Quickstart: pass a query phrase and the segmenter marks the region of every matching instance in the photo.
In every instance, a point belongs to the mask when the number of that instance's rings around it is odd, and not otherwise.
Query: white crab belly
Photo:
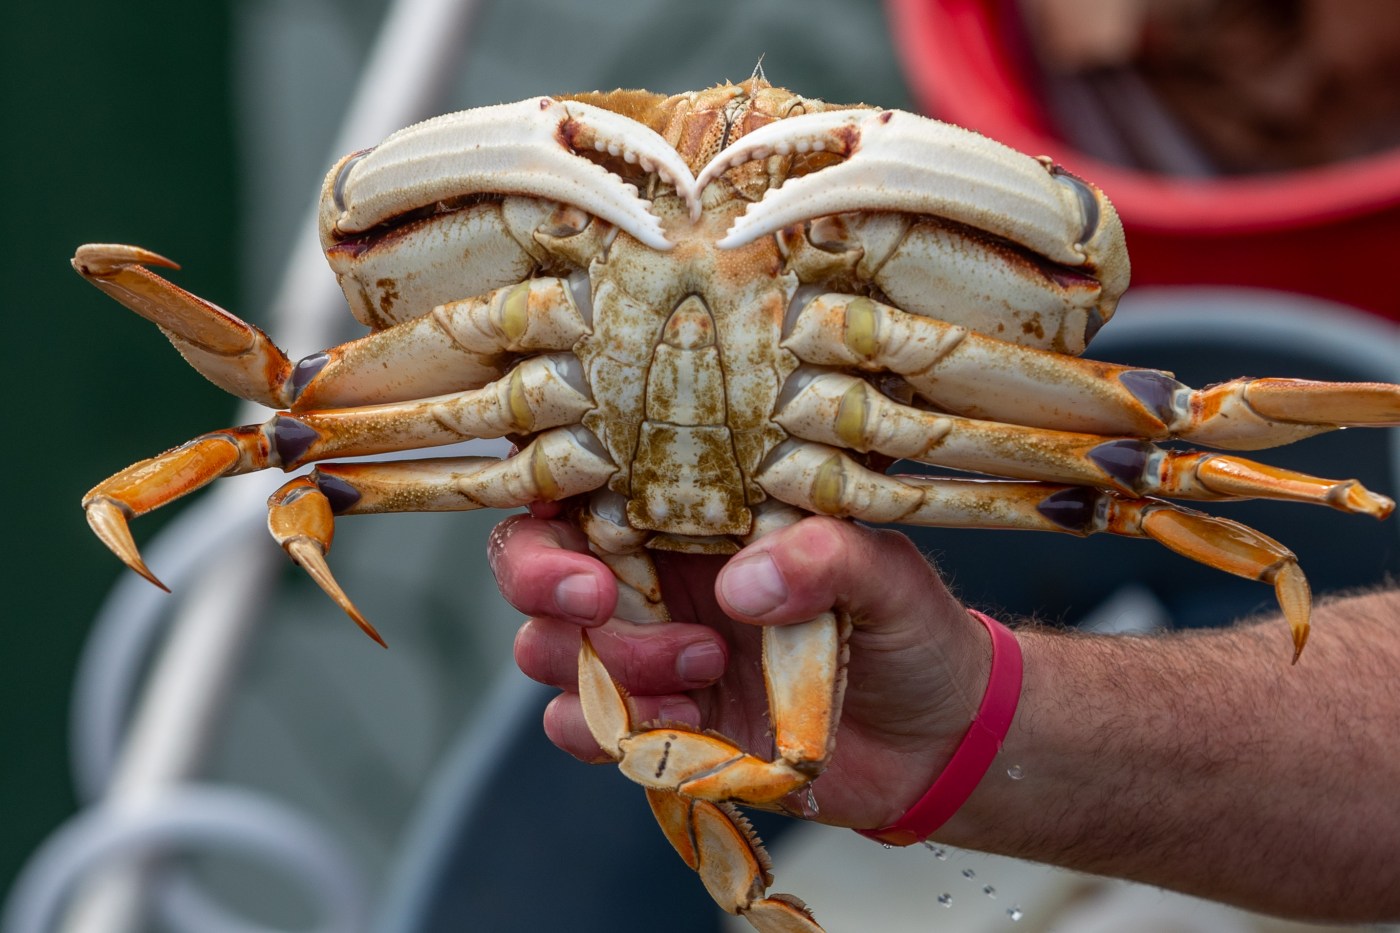
[[[657,532],[656,546],[686,549],[685,540],[749,534],[753,523],[752,506],[764,496],[750,480],[761,460],[785,435],[771,420],[780,385],[796,364],[779,345],[783,315],[796,283],[788,276],[777,276],[730,291],[721,286],[726,278],[716,267],[713,248],[679,249],[664,257],[638,246],[616,244],[605,268],[595,267],[595,331],[577,347],[599,404],[584,420],[623,468],[613,479],[611,489],[627,497],[626,520],[634,528]]]

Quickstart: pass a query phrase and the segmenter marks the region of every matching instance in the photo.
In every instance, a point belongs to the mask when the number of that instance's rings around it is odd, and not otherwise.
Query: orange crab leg
[[[588,726],[605,751],[619,760],[622,773],[643,784],[659,825],[682,859],[699,874],[711,896],[727,912],[743,915],[756,929],[776,933],[820,933],[821,929],[801,901],[788,895],[763,896],[772,881],[767,853],[746,819],[726,799],[775,802],[811,780],[780,761],[770,763],[745,754],[725,739],[669,726],[646,728],[635,722],[627,696],[604,668],[585,633],[578,658],[580,694]]]
[[[264,430],[275,439],[282,467],[288,468],[334,456],[353,456],[450,444],[469,439],[522,435],[576,422],[593,407],[576,360],[565,353],[531,358],[519,364],[506,376],[481,388],[425,399],[350,408],[300,412],[280,412],[264,424]]]
[[[820,933],[821,929],[801,899],[785,894],[762,896],[772,882],[770,858],[748,820],[732,805],[688,798],[670,791],[645,788],[647,798],[663,832],[686,864],[698,873],[711,897],[727,912],[744,916],[754,928],[765,933]]]
[[[310,476],[295,479],[278,489],[269,499],[269,530],[293,561],[304,569],[321,588],[372,639],[386,649],[387,644],[377,630],[358,610],[335,579],[325,559],[331,544],[334,532],[334,517],[332,503]]]
[[[886,475],[864,468],[838,449],[816,444],[790,442],[779,449],[757,477],[759,484],[773,497],[817,513],[874,521],[928,526],[1041,530],[1085,536],[1100,532],[1151,538],[1193,560],[1242,577],[1272,584],[1292,633],[1296,660],[1308,637],[1311,596],[1294,554],[1280,543],[1240,523],[1188,510],[1159,499],[1133,498],[1081,486],[1009,480],[980,480]]]
[[[570,279],[534,278],[463,300],[445,301],[424,314],[301,361],[309,376],[296,396],[294,411],[409,400],[478,387],[499,377],[515,354],[567,350],[589,329],[580,306],[587,308],[586,280],[576,275]]]
[[[1180,437],[1217,447],[1253,449],[1281,445],[1343,426],[1400,426],[1400,385],[1381,383],[1317,383],[1300,380],[1238,380],[1205,390],[1192,390],[1164,372],[1086,360],[1006,342],[934,319],[911,314],[867,298],[831,293],[793,306],[783,345],[806,363],[901,375],[920,395],[946,410],[990,421],[1089,433],[1155,438]]]
[[[464,511],[482,508],[509,508],[579,495],[603,485],[616,469],[584,428],[550,430],[542,434],[517,455],[504,460],[487,457],[442,458],[378,463],[326,464],[281,486],[269,499],[269,529],[277,542],[373,640],[385,643],[341,588],[324,560],[332,542],[335,515],[414,511]]]
[[[260,426],[245,426],[201,436],[156,457],[138,462],[103,481],[88,492],[81,502],[90,526],[102,542],[127,566],[156,585],[165,588],[144,563],[129,531],[128,520],[160,507],[202,487],[222,476],[239,475],[269,466],[270,448]]]
[[[1400,386],[1383,383],[1336,383],[1290,378],[1240,378],[1189,393],[1189,429],[1178,432],[1196,442],[1236,449],[1253,449],[1274,445],[1340,427],[1392,426],[1400,423]]]
[[[456,443],[467,439],[529,433],[576,422],[592,405],[572,356],[541,356],[521,363],[505,378],[482,388],[430,399],[321,412],[279,412],[263,424],[230,428],[204,435],[163,454],[128,467],[92,489],[82,502],[94,532],[125,564],[157,585],[161,585],[140,557],[127,527],[127,520],[179,498],[219,478],[274,467],[289,470],[318,459]]]
[[[275,408],[289,404],[283,387],[288,384],[294,368],[290,360],[262,331],[213,304],[185,290],[144,267],[150,265],[178,269],[177,263],[144,248],[117,244],[88,244],[78,247],[71,264],[82,277],[126,307],[156,324],[188,361],[215,384],[237,396]]]
[[[293,363],[261,330],[144,268],[148,265],[178,268],[172,261],[140,247],[92,243],[77,249],[72,265],[88,281],[130,309],[157,324],[190,364],[215,384],[234,395],[273,408],[303,410],[423,398],[480,386],[500,376],[513,353],[567,349],[589,328],[579,306],[587,307],[586,281],[538,277],[469,299],[447,302],[415,318]]]
[[[581,689],[585,712],[602,747],[621,760],[621,771],[646,786],[716,801],[733,799],[766,803],[790,794],[820,772],[829,756],[844,691],[845,645],[850,626],[830,611],[806,622],[764,629],[762,666],[778,761],[769,761],[744,753],[728,739],[653,729],[638,732],[620,691],[596,659],[583,658],[580,669],[587,689]],[[645,549],[651,534],[626,525],[623,497],[602,488],[593,494],[580,522],[594,550],[613,570],[619,581],[619,617],[639,622],[668,620],[652,558]],[[762,504],[749,542],[800,517],[794,510]],[[716,542],[694,542],[692,549],[710,551]]]
[[[1325,479],[1228,455],[1166,450],[1139,438],[1102,436],[980,421],[921,410],[892,401],[862,379],[837,373],[798,370],[789,381],[776,420],[793,436],[863,452],[876,451],[887,456],[1006,477],[1092,485],[1134,496],[1157,495],[1203,500],[1249,497],[1307,502],[1384,519],[1394,509],[1394,501],[1365,489],[1357,481]]]

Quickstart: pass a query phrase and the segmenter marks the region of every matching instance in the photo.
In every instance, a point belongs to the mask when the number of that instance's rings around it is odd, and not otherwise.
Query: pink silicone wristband
[[[979,709],[949,761],[922,797],[894,824],[880,829],[856,831],[868,837],[888,844],[906,846],[926,839],[947,821],[967,800],[986,774],[1010,728],[1021,695],[1023,664],[1019,644],[1011,630],[977,610],[968,610],[989,632],[992,642],[992,658],[990,676]]]

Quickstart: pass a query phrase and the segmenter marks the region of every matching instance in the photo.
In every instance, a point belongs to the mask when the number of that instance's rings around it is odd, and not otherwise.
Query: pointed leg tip
[[[171,589],[151,571],[137,551],[133,548],[129,555],[118,553],[119,557],[127,567],[164,592],[170,593]]]
[[[1294,647],[1294,652],[1292,660],[1292,664],[1296,665],[1301,655],[1308,638],[1310,631],[1310,626],[1306,624],[1299,628],[1294,628],[1292,632]]]
[[[129,529],[126,510],[110,499],[96,498],[84,503],[84,510],[89,526],[104,545],[126,566],[168,594],[171,590],[151,571],[142,558]]]
[[[1297,663],[1310,634],[1311,592],[1306,577],[1296,562],[1288,562],[1279,567],[1274,576],[1275,595],[1291,631],[1294,648],[1293,664]]]
[[[70,264],[83,276],[97,276],[110,275],[125,266],[134,265],[148,265],[172,269],[180,269],[177,263],[159,254],[141,247],[119,244],[92,243],[79,246]]]
[[[357,614],[351,617],[365,634],[381,647],[387,650],[389,646],[374,626],[362,617]]]
[[[138,562],[138,565],[134,565],[128,564],[128,566],[148,581],[166,593],[171,593],[170,588],[151,572],[144,562]]]
[[[363,616],[336,581],[325,559],[325,551],[320,543],[308,537],[297,537],[286,541],[283,546],[292,560],[304,569],[324,592],[336,603],[367,636],[384,648],[388,648],[387,643],[372,624]]]

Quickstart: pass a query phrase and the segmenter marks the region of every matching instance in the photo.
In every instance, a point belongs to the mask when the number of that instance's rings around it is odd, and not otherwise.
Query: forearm
[[[1019,632],[1027,665],[1021,706],[998,762],[960,813],[937,835],[941,841],[1133,879],[1273,913],[1343,920],[1400,918],[1400,635],[1400,592],[1392,591],[1321,605],[1314,612],[1314,635],[1297,666],[1291,666],[1287,628],[1277,620],[1220,631],[1146,638],[1096,637],[1032,630]],[[1014,764],[1023,776],[1015,781],[1005,771]]]

